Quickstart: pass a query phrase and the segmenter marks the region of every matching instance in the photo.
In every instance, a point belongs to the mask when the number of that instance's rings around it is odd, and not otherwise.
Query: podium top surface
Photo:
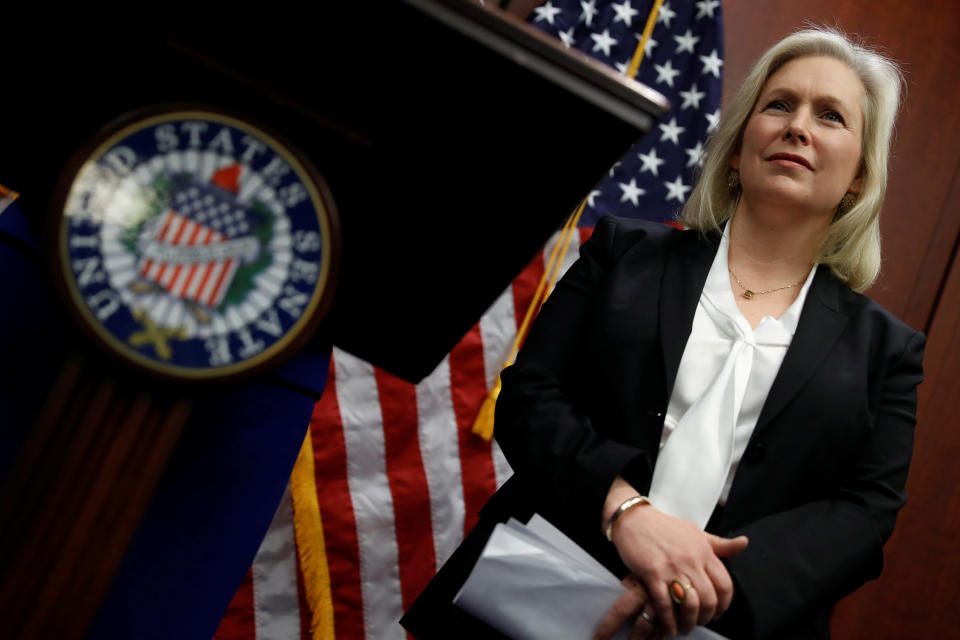
[[[669,109],[669,103],[660,93],[618,72],[575,49],[566,48],[556,39],[506,13],[493,8],[484,8],[476,3],[462,0],[403,0],[432,17],[506,57],[515,63],[547,79],[644,131],[650,129],[655,121]]]

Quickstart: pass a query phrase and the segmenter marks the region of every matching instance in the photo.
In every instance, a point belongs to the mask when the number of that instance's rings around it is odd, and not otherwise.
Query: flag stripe
[[[512,287],[508,287],[494,302],[479,320],[478,324],[483,344],[484,375],[486,388],[492,388],[500,371],[504,364],[516,335],[517,326],[512,293]]]
[[[182,297],[195,300],[206,279],[208,271],[211,266],[210,262],[200,267],[199,263],[193,263],[190,268],[185,287],[181,294]],[[201,241],[203,245],[209,245],[216,235],[213,229],[207,229],[203,240]],[[199,269],[201,274],[196,274]]]
[[[310,429],[314,452],[316,482],[334,604],[334,626],[338,637],[364,639],[362,587],[359,566],[359,549],[353,503],[349,488],[347,469],[347,453],[337,394],[335,353],[331,359],[329,372],[323,395],[315,406]]]
[[[192,264],[188,268],[184,269],[184,265],[178,263],[168,291],[176,295],[181,295],[185,289],[189,279],[192,269],[196,265]],[[197,237],[204,228],[200,225],[189,220],[188,225],[189,228],[188,235],[184,244],[190,246],[194,245]]]
[[[486,390],[492,389],[515,339],[517,329],[513,304],[512,287],[508,287],[494,302],[478,323],[483,346],[483,356]],[[511,469],[500,447],[493,441],[491,454],[493,461],[497,487],[501,486],[512,473]]]
[[[580,236],[581,229],[577,228],[572,230],[568,238],[565,252],[559,257],[560,267],[556,278],[554,284],[562,277],[578,258],[581,234]],[[544,250],[544,256],[552,251],[553,245],[562,241],[562,234],[557,233],[551,238]]]
[[[161,283],[167,291],[173,291],[173,286],[179,276],[182,265],[178,263],[172,268]],[[181,216],[178,221],[180,225],[175,234],[171,243],[175,245],[180,244],[180,239],[183,235],[187,227],[194,224]]]
[[[209,298],[208,305],[212,307],[219,305],[225,295],[228,288],[238,267],[238,261],[235,259],[229,259],[224,262],[224,267],[220,274],[219,278]]]
[[[158,237],[164,236],[174,215],[173,211],[169,210],[165,213],[160,233]],[[151,275],[151,270],[153,266],[152,260],[148,259],[144,261],[145,262],[141,271],[142,275],[147,276]]]
[[[257,553],[252,567],[254,611],[258,640],[298,640],[300,636],[300,612],[296,589],[297,584],[292,502],[288,485],[266,535]]]
[[[479,407],[487,393],[483,363],[483,354],[479,328],[475,324],[449,354],[450,370],[450,388],[457,425],[461,463],[470,473],[463,473],[463,489],[466,515],[464,526],[464,534],[468,533],[476,522],[479,511],[496,488],[496,477],[490,452],[490,444],[471,432]]]
[[[181,239],[186,232],[189,238],[193,233],[187,231],[194,226],[193,222],[179,215],[179,227],[176,231],[171,243],[175,245],[181,244]],[[167,283],[163,283],[169,291],[172,291],[175,283],[180,273],[182,266],[181,264],[177,264],[170,273]]]
[[[526,312],[532,300],[537,287],[545,271],[544,266],[544,252],[540,251],[528,267],[523,270],[515,279],[513,284],[514,310],[516,327],[520,327]]]
[[[428,494],[428,487],[419,445],[415,386],[380,369],[375,369],[375,376],[383,419],[386,466],[393,501],[403,609],[408,607],[433,576],[435,563]]]
[[[580,242],[578,243],[581,245],[587,242],[592,235],[594,228],[592,227],[580,227],[579,229],[580,239],[579,237]],[[579,258],[579,246],[576,254]]]
[[[436,571],[446,561],[462,540],[465,514],[458,434],[450,389],[449,358],[445,359],[423,380],[416,386],[419,439],[430,501],[430,519],[434,545]]]
[[[379,639],[404,638],[404,633],[397,621],[402,613],[398,566],[399,558],[394,520],[394,510],[386,469],[383,423],[372,365],[340,350],[336,350],[338,383],[337,394],[346,446],[348,482],[353,502],[359,546],[359,562],[363,600],[364,628],[366,637]]]
[[[498,490],[514,473],[505,456],[495,439],[491,443],[491,456],[493,461],[495,473],[496,485]]]
[[[179,264],[175,266],[174,272],[167,290],[172,294],[178,296],[182,296],[190,274],[190,267],[185,268],[183,264]]]
[[[224,267],[224,261],[217,261],[208,263],[196,297],[197,301],[203,304],[207,303],[206,301],[210,299],[213,290]]]
[[[170,212],[167,221],[157,239],[160,242],[166,242],[172,235],[176,235],[182,227],[182,222],[184,218],[174,212]],[[167,263],[163,262],[158,265],[154,279],[165,286],[167,284],[164,279],[167,269]]]

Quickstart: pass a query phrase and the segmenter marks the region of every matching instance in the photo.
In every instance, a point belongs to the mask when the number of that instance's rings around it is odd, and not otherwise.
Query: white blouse
[[[717,503],[725,504],[736,470],[755,427],[763,405],[795,332],[803,305],[816,271],[814,266],[795,300],[779,319],[766,315],[754,330],[737,307],[728,273],[729,238],[725,230],[703,289],[669,402],[650,494],[651,503],[668,513],[693,520],[701,527],[705,525]]]

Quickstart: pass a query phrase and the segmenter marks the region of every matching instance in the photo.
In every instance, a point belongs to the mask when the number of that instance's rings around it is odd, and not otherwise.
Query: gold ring
[[[683,584],[678,580],[672,580],[669,584],[669,588],[670,596],[673,602],[678,605],[683,604],[685,601],[689,590],[693,589],[692,585],[688,584]]]

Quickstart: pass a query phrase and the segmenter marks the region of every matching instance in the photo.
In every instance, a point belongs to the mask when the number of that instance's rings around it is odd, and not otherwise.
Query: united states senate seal
[[[325,183],[296,149],[242,119],[210,110],[170,110],[141,115],[108,128],[80,154],[65,175],[53,209],[60,215],[58,241],[59,269],[72,304],[85,327],[109,351],[137,367],[171,379],[188,380],[229,378],[269,364],[306,340],[330,305],[339,241],[335,207]]]

